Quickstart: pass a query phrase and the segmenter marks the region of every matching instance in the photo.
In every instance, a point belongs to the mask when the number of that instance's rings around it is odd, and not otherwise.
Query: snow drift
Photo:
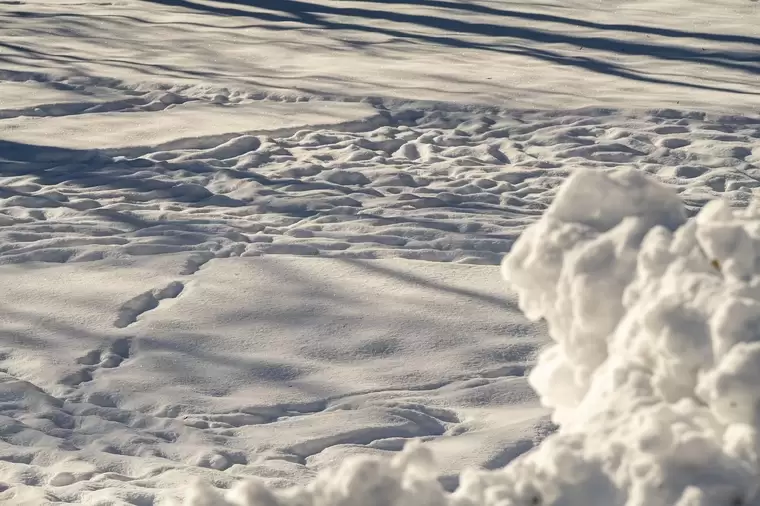
[[[694,219],[688,219],[678,196],[638,171],[580,171],[570,177],[543,218],[523,234],[503,263],[503,274],[520,296],[521,307],[530,319],[546,319],[554,344],[544,351],[529,379],[545,404],[552,408],[560,429],[539,447],[498,471],[471,470],[462,474],[459,488],[453,493],[444,492],[437,482],[431,456],[423,445],[409,448],[392,459],[364,458],[348,462],[303,488],[275,491],[259,483],[246,483],[224,494],[201,484],[193,489],[185,504],[194,506],[209,505],[479,505],[723,505],[759,504],[760,446],[760,268],[760,206],[735,211],[719,200],[710,203]]]

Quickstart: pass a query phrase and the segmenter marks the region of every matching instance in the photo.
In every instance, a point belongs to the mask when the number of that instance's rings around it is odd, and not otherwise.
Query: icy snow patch
[[[550,210],[519,239],[503,264],[503,274],[519,293],[521,305],[532,319],[546,319],[555,343],[543,353],[529,379],[545,404],[553,408],[560,430],[535,450],[501,470],[489,472],[471,470],[462,475],[459,488],[451,495],[438,486],[427,449],[411,448],[391,460],[377,456],[344,463],[337,471],[326,473],[305,488],[275,491],[256,484],[242,485],[223,497],[209,488],[198,487],[186,504],[287,505],[368,504],[633,505],[727,505],[760,504],[757,477],[760,472],[760,422],[757,387],[760,376],[760,274],[760,205],[734,211],[721,201],[711,202],[696,218],[687,221],[678,197],[634,170],[606,173],[580,171],[569,178]]]

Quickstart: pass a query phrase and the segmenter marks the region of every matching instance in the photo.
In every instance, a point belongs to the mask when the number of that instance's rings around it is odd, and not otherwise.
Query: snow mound
[[[225,495],[199,484],[188,498],[187,505],[455,505],[495,504],[504,505],[733,505],[760,504],[757,477],[760,473],[760,394],[757,388],[760,376],[760,205],[737,211],[717,200],[707,205],[695,219],[687,220],[679,198],[639,172],[580,171],[569,178],[548,212],[523,234],[503,263],[503,274],[520,295],[521,307],[531,319],[546,319],[555,344],[544,351],[529,379],[561,428],[538,447],[501,470],[463,472],[457,491],[446,494],[438,483],[430,456],[424,445],[409,448],[392,459],[372,457],[347,462],[306,487],[275,491],[261,484],[243,484]]]
[[[758,449],[756,376],[760,373],[760,326],[760,269],[760,211],[754,205],[745,210],[733,210],[723,201],[711,201],[695,219],[686,221],[679,199],[639,172],[627,171],[611,173],[581,172],[568,181],[549,212],[519,240],[502,265],[504,275],[518,292],[522,309],[530,319],[546,318],[554,345],[543,352],[529,380],[547,406],[554,409],[554,419],[561,427],[560,433],[532,455],[504,472],[516,486],[527,482],[542,493],[543,504],[605,504],[648,505],[747,504],[757,500]]]

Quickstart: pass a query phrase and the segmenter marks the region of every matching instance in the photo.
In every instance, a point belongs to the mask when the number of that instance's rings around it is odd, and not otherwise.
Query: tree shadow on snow
[[[169,163],[159,164],[145,158],[139,158],[140,148],[117,150],[126,153],[135,150],[134,157],[113,158],[108,151],[71,149],[0,140],[0,177],[34,175],[36,183],[46,186],[67,183],[83,188],[105,188],[145,194],[149,197],[188,203],[202,203],[234,207],[251,204],[220,195],[215,195],[197,186],[188,192],[188,185],[179,178],[168,180],[146,177],[146,170],[152,171],[153,175],[187,171],[187,165]],[[252,181],[262,185],[275,187],[301,183],[298,179],[288,178],[272,179],[252,171],[242,171],[230,168],[219,168],[210,166],[194,165],[192,170],[197,174],[206,174],[223,170],[241,180]],[[16,191],[6,188],[0,191]]]
[[[321,29],[365,32],[460,49],[473,49],[526,56],[539,60],[638,81],[725,92],[755,94],[749,92],[652,76],[616,63],[576,54],[586,48],[615,56],[650,57],[671,62],[685,62],[746,73],[752,76],[760,75],[760,60],[755,49],[707,50],[698,47],[700,42],[736,43],[759,46],[759,37],[705,33],[627,24],[603,24],[569,17],[494,8],[475,4],[440,0],[360,0],[377,8],[342,7],[338,4],[314,3],[303,0],[224,0],[210,4],[187,0],[146,0],[154,3],[191,9],[217,15],[247,17],[270,23],[294,22]],[[628,40],[614,34],[603,36],[571,33],[565,28],[555,28],[559,24],[605,32],[629,33],[697,41],[690,46]],[[446,9],[453,15],[459,12],[492,16],[489,22],[473,22],[440,15],[425,15],[397,10],[393,7],[402,4]],[[503,24],[505,19],[551,24],[545,28]],[[420,27],[437,31],[437,35],[421,33],[409,27]],[[487,42],[473,41],[466,37],[491,37]],[[541,48],[529,47],[523,44],[541,44]],[[554,50],[559,44],[566,47]]]

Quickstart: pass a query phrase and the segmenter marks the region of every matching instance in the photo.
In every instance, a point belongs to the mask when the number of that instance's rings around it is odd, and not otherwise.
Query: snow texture
[[[577,503],[646,501],[691,504],[752,502],[741,476],[753,475],[755,392],[742,387],[752,378],[754,320],[754,202],[760,191],[760,94],[757,88],[760,2],[745,0],[391,0],[0,0],[0,504],[171,505],[183,502],[195,477],[212,487],[188,500],[218,502],[220,494],[253,477],[264,484],[243,493],[278,502],[483,502]],[[508,288],[498,269],[507,253]],[[551,338],[557,342],[536,359]]]
[[[446,488],[455,488],[460,471],[469,467],[496,468],[533,447],[553,429],[547,415],[527,382],[526,374],[545,339],[545,326],[527,321],[518,309],[515,295],[504,292],[496,267],[392,259],[371,261],[274,255],[213,259],[192,252],[61,263],[42,262],[6,265],[0,271],[4,297],[0,319],[0,399],[0,480],[7,488],[0,497],[11,504],[88,503],[111,500],[174,504],[185,496],[190,479],[197,477],[222,488],[256,476],[275,488],[305,483],[351,456],[394,454],[409,441],[424,441],[446,464],[436,468]]]
[[[519,293],[521,306],[532,319],[546,318],[554,344],[542,353],[529,379],[544,403],[552,408],[560,429],[534,450],[499,471],[463,473],[459,488],[449,495],[437,483],[429,449],[411,448],[393,458],[366,458],[348,463],[301,489],[276,492],[258,484],[241,485],[224,498],[210,489],[198,486],[185,504],[280,505],[418,504],[555,505],[735,505],[760,503],[757,477],[760,472],[760,413],[757,386],[760,375],[760,344],[757,325],[760,312],[760,209],[733,210],[720,200],[711,203],[694,219],[687,221],[679,198],[651,179],[635,171],[603,172],[580,171],[570,177],[543,218],[524,233],[503,263],[504,276]]]

